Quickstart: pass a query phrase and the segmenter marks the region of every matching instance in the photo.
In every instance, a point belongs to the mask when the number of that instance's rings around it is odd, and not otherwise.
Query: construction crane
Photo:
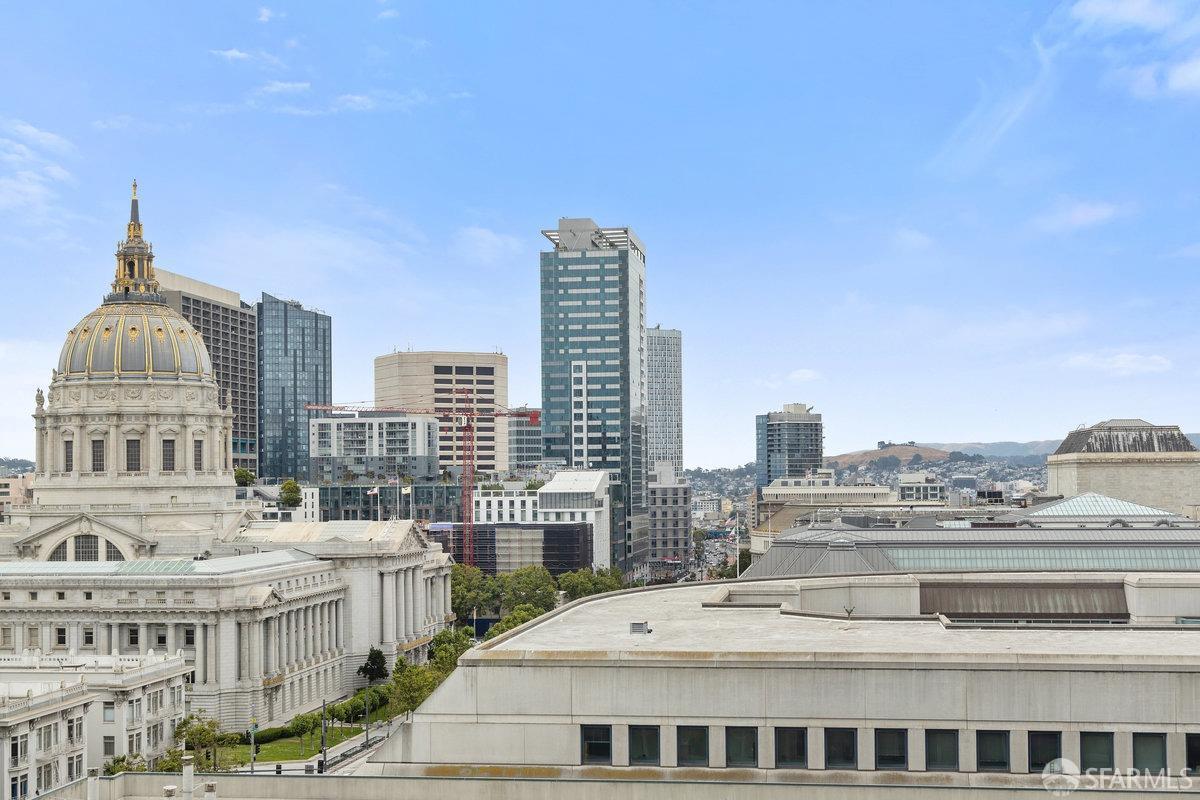
[[[453,433],[455,424],[451,418],[462,420],[456,424],[460,432],[462,465],[461,486],[461,511],[463,530],[463,563],[474,566],[474,498],[476,466],[475,421],[480,418],[517,417],[529,419],[531,425],[538,425],[540,420],[540,410],[510,409],[495,405],[490,409],[477,409],[474,404],[474,393],[468,388],[454,388],[453,395],[464,398],[464,405],[454,403],[452,407],[428,408],[415,408],[382,406],[367,404],[305,404],[305,410],[329,412],[378,412],[430,416],[439,418],[439,433]],[[452,554],[454,536],[450,536]]]

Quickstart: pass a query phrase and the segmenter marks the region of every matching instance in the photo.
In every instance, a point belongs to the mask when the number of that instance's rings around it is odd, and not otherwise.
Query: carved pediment
[[[125,553],[137,556],[150,556],[158,542],[88,513],[80,513],[37,532],[28,534],[13,543],[23,558],[47,557],[62,541],[79,534],[95,534],[113,543]]]

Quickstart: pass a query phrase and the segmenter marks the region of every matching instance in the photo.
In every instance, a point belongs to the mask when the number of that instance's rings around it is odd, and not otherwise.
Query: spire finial
[[[133,179],[132,184],[132,199],[137,199],[137,183],[136,179]]]

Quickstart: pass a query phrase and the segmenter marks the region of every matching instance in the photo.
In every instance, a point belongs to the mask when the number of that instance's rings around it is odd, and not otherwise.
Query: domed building
[[[144,239],[135,181],[126,238],[117,247],[115,275],[104,301],[69,330],[47,393],[38,390],[34,415],[37,464],[31,505],[14,507],[9,525],[0,529],[0,557],[61,561],[109,561],[148,557],[192,556],[213,550],[214,541],[225,540],[254,516],[261,504],[237,500],[231,457],[232,412],[220,392],[205,343],[193,326],[163,301],[155,275],[153,246]]]

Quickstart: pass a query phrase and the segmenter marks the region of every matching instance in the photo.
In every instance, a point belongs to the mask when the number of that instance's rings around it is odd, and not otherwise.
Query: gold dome
[[[119,377],[179,377],[199,380],[214,379],[211,358],[200,334],[174,309],[162,303],[106,303],[83,318],[69,333],[60,355],[58,370],[61,377],[72,379],[96,377],[112,378]]]

